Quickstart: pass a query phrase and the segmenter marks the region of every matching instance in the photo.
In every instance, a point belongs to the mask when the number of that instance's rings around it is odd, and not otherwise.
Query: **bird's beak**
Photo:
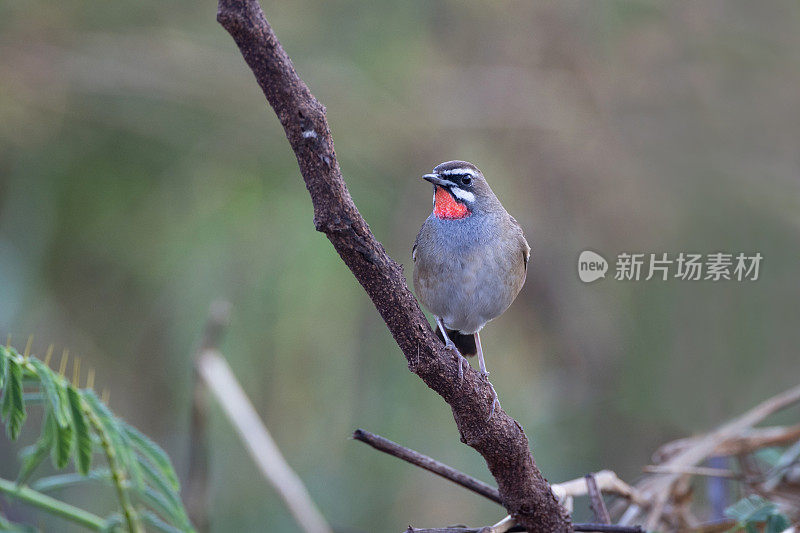
[[[437,186],[443,187],[448,188],[446,187],[451,187],[455,185],[455,183],[445,179],[436,174],[427,174],[422,176],[423,179]]]

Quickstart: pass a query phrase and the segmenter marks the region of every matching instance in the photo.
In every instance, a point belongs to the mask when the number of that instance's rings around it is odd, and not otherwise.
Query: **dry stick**
[[[800,440],[800,424],[790,426],[781,426],[754,428],[748,430],[739,435],[734,436],[718,444],[713,453],[716,456],[733,456],[751,453],[764,447],[781,446]],[[669,442],[661,446],[653,455],[653,462],[659,464],[666,462],[677,454],[693,446],[704,437],[703,436],[683,438]]]
[[[230,302],[218,301],[211,304],[201,343],[195,353],[193,396],[190,429],[188,476],[185,491],[185,499],[190,518],[199,533],[203,533],[209,530],[208,510],[210,502],[208,476],[209,467],[207,426],[208,422],[208,404],[207,391],[198,372],[197,362],[205,351],[218,349],[223,334],[228,325],[231,307]]]
[[[649,473],[664,473],[685,474],[695,476],[699,476],[723,478],[738,479],[743,477],[741,474],[727,469],[707,467],[672,467],[668,465],[648,465],[643,467],[643,471]]]
[[[286,462],[274,441],[236,379],[228,364],[215,349],[207,349],[201,355],[197,362],[198,373],[220,405],[246,446],[251,456],[263,474],[279,494],[302,529],[308,533],[332,533],[331,529],[317,508],[300,479]]]
[[[617,495],[637,505],[642,506],[647,505],[647,501],[641,495],[638,490],[619,479],[615,472],[608,470],[604,470],[594,473],[595,480],[601,492]],[[584,495],[588,495],[588,488],[584,477],[556,484],[554,484],[554,490],[558,490],[565,497],[575,497]]]
[[[585,475],[587,490],[589,495],[591,508],[597,521],[603,524],[611,524],[611,519],[600,491],[598,488],[594,475],[590,473]]]
[[[353,438],[369,445],[378,450],[413,464],[451,481],[502,505],[502,501],[498,490],[491,486],[430,457],[403,446],[383,437],[358,428],[353,434]]]
[[[765,401],[736,418],[701,438],[692,446],[679,452],[671,459],[664,463],[664,467],[683,468],[696,465],[714,453],[715,449],[723,442],[732,438],[778,411],[800,402],[800,384]],[[647,487],[647,491],[653,498],[652,507],[646,523],[646,530],[652,530],[656,529],[671,493],[674,484],[686,474],[678,473],[661,475]]]
[[[341,174],[324,108],[300,78],[265,17],[257,0],[219,0],[217,19],[233,38],[281,123],[295,155],[314,207],[314,226],[319,231],[324,232],[340,256],[370,297],[406,358],[409,368],[450,405],[462,440],[481,454],[495,479],[505,507],[517,522],[532,532],[558,533],[571,531],[570,520],[534,462],[527,438],[520,425],[499,407],[488,421],[494,398],[489,382],[473,369],[467,369],[459,380],[459,359],[438,341],[412,293],[408,289],[402,267],[389,257],[382,245],[377,241],[353,202]]]

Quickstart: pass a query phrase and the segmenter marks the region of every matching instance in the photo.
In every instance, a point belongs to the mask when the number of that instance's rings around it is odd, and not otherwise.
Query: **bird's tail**
[[[462,356],[473,356],[477,354],[477,348],[473,334],[463,334],[457,331],[447,329],[447,336],[453,341]],[[444,341],[444,339],[440,329],[436,327],[436,333],[440,340]]]

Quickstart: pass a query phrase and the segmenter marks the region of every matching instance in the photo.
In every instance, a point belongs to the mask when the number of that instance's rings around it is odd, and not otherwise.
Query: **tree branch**
[[[429,471],[502,505],[501,497],[497,489],[479,480],[421,453],[396,443],[379,435],[374,434],[358,428],[353,434],[353,438],[369,445],[378,450],[401,459]]]
[[[391,259],[373,235],[352,201],[340,171],[324,109],[297,74],[289,57],[280,44],[256,0],[219,0],[217,19],[232,36],[281,123],[295,155],[314,206],[314,223],[317,230],[324,232],[338,253],[368,294],[406,358],[410,369],[450,405],[463,442],[477,450],[484,458],[490,471],[497,481],[503,504],[517,522],[531,532],[559,532],[572,530],[570,522],[533,460],[527,438],[519,424],[500,409],[487,421],[494,399],[488,382],[472,369],[465,371],[461,383],[458,378],[458,361],[436,338],[406,283],[401,266]]]

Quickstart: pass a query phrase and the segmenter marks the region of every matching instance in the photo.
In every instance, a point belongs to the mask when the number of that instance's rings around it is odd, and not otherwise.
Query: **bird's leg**
[[[461,383],[463,379],[463,363],[466,362],[469,364],[463,356],[458,350],[453,341],[449,337],[443,322],[439,316],[435,317],[436,323],[442,334],[445,340],[445,344],[446,348],[451,348],[457,353],[458,357],[458,369],[459,383]]]
[[[495,403],[499,406],[500,404],[498,396],[492,384],[488,379],[489,372],[486,367],[481,344],[480,339],[479,332],[475,332],[474,335],[481,374],[485,377],[491,389],[493,395],[493,399],[490,413],[487,420],[492,418],[495,410]]]
[[[474,336],[476,344],[480,370],[484,376],[488,376],[489,373],[486,367],[479,335],[479,332],[475,332]]]

